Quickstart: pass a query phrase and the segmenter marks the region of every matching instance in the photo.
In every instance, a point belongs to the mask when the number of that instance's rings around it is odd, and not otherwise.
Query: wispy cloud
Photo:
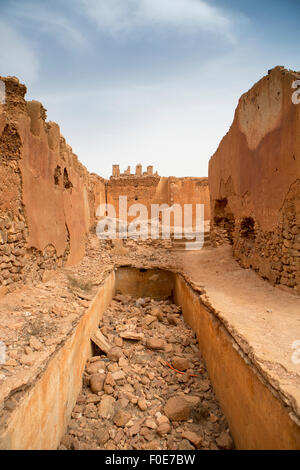
[[[135,31],[142,31],[144,27],[159,28],[164,27],[173,28],[186,34],[190,34],[200,31],[207,31],[221,34],[231,41],[234,40],[234,26],[237,18],[221,9],[210,5],[207,1],[201,0],[80,0],[88,17],[97,23],[99,29],[106,33],[113,35],[121,33],[126,34],[130,34]]]
[[[87,44],[87,40],[81,30],[75,25],[71,19],[61,12],[59,6],[55,4],[51,5],[31,0],[20,6],[20,2],[12,2],[10,12],[13,17],[20,18],[26,22],[30,21],[34,23],[34,28],[41,33],[50,35],[54,40],[58,40],[63,47],[83,47]]]
[[[0,20],[0,37],[3,38],[2,45],[0,49],[0,71],[2,75],[14,75],[29,84],[38,78],[39,66],[38,58],[30,43],[18,32],[4,21]]]

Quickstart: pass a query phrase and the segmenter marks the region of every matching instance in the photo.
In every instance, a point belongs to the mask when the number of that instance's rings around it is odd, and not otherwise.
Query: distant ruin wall
[[[196,223],[196,212],[195,208],[196,204],[204,204],[204,219],[209,221],[210,217],[210,202],[208,182],[208,178],[186,177],[181,178],[169,177],[169,198],[170,204],[179,204],[183,209],[185,204],[193,204],[193,227]]]
[[[300,105],[292,103],[292,96],[295,90],[291,85],[300,78],[300,73],[289,71],[280,66],[272,70],[240,98],[232,126],[221,142],[218,149],[209,161],[209,183],[211,206],[211,237],[215,244],[232,243],[234,255],[244,267],[252,267],[264,278],[276,284],[299,290],[300,281],[299,277],[300,229],[299,222],[300,204],[299,200],[300,190]]]
[[[185,177],[181,178],[152,176],[151,166],[147,168],[149,173],[139,176],[134,175],[128,176],[120,175],[120,177],[113,176],[107,183],[107,202],[113,205],[115,209],[117,218],[119,218],[119,196],[127,196],[127,202],[128,208],[134,204],[142,204],[147,208],[148,218],[151,216],[151,205],[155,204],[172,206],[174,204],[179,204],[183,209],[185,204],[191,204],[193,207],[193,223],[195,223],[196,209],[196,204],[204,204],[204,212],[205,220],[209,220],[210,214],[208,178],[195,178]],[[129,222],[139,214],[128,218]],[[171,226],[173,222],[173,218],[171,216]]]
[[[59,126],[55,123],[46,121],[46,111],[38,101],[26,102],[24,98],[27,89],[15,78],[0,78],[5,84],[5,103],[0,105],[0,253],[1,257],[0,272],[0,286],[6,286],[28,277],[38,275],[41,279],[45,270],[54,269],[59,266],[77,263],[84,256],[86,236],[90,227],[94,223],[97,194],[102,192],[98,185],[104,184],[101,178],[91,177],[60,133]]]

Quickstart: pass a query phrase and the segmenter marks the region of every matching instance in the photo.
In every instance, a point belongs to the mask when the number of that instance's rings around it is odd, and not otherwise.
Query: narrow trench
[[[58,448],[62,450],[90,450],[94,449],[119,450],[157,450],[232,449],[234,445],[229,432],[227,421],[218,404],[197,344],[197,340],[193,331],[184,321],[180,308],[173,303],[170,297],[162,300],[146,297],[136,299],[129,295],[117,294],[105,312],[99,326],[102,333],[112,346],[106,355],[95,345],[92,356],[87,362],[83,377],[83,386],[72,413],[68,428]]]

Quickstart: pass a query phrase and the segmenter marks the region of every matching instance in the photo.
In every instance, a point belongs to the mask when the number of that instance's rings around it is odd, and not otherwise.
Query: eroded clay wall
[[[94,222],[96,198],[100,199],[102,179],[97,177],[91,178],[85,167],[79,162],[77,157],[61,135],[59,127],[56,123],[46,121],[46,111],[38,101],[26,102],[24,98],[27,89],[15,78],[0,78],[5,84],[5,103],[0,105],[0,176],[1,180],[0,193],[0,285],[6,286],[31,276],[43,277],[45,272],[66,264],[75,264],[82,258],[85,252],[86,235],[90,227]]]
[[[172,206],[174,204],[179,204],[184,210],[184,204],[191,204],[193,207],[193,225],[195,225],[196,209],[196,204],[204,204],[204,212],[205,220],[209,220],[210,216],[209,191],[208,186],[208,178],[182,178],[170,177],[148,176],[136,176],[133,175],[129,176],[111,177],[107,185],[107,202],[115,207],[116,217],[119,217],[119,196],[127,196],[127,205],[129,209],[132,204],[143,204],[147,209],[148,219],[151,215],[151,205],[155,204]],[[128,221],[134,219],[138,214],[128,217]],[[171,227],[175,220],[171,214]]]
[[[210,220],[210,201],[208,183],[208,178],[202,177],[204,178],[188,177],[181,178],[169,177],[170,197],[170,204],[179,204],[183,209],[185,204],[193,204],[192,222],[194,228],[196,224],[196,204],[204,204],[204,220]]]
[[[299,260],[300,238],[299,213],[300,105],[293,104],[292,97],[295,90],[291,85],[300,77],[299,73],[288,71],[281,67],[277,67],[272,70],[240,98],[232,126],[221,142],[218,150],[209,161],[209,184],[211,203],[211,236],[216,245],[228,242],[233,245],[233,253],[243,266],[255,269],[260,275],[273,283],[299,290]]]
[[[150,218],[151,211],[151,203],[156,194],[156,190],[160,181],[160,177],[150,176],[136,176],[132,175],[127,177],[111,177],[107,184],[107,203],[113,205],[115,209],[117,218],[119,218],[119,196],[127,196],[127,202],[128,208],[135,204],[143,204],[147,209],[147,213]],[[138,212],[136,215],[128,216],[128,221],[130,221],[138,216]]]

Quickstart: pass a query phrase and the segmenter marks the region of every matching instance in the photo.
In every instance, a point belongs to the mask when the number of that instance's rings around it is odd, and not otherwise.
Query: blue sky
[[[28,88],[27,99],[40,100],[48,111],[48,119],[58,122],[62,133],[82,162],[90,170],[107,178],[111,173],[111,165],[118,162],[123,170],[128,166],[153,164],[162,176],[206,176],[208,161],[230,126],[239,97],[274,66],[280,65],[300,71],[299,34],[300,0],[53,0],[49,2],[38,0],[0,0],[0,75],[16,75]]]

